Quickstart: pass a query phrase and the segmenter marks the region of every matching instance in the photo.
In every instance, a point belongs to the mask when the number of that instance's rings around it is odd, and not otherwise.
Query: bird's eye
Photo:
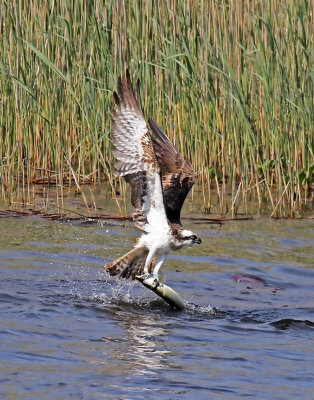
[[[197,236],[196,235],[192,235],[191,238],[193,240],[197,239]]]

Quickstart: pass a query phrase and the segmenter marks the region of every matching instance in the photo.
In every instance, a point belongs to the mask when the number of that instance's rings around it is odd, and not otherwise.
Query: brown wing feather
[[[166,135],[152,118],[149,119],[149,124],[153,133],[152,139],[156,157],[161,171],[162,179],[164,203],[168,220],[172,223],[181,224],[180,215],[183,204],[187,196],[195,181],[195,178],[192,165],[188,159],[184,159]]]
[[[118,89],[119,95],[114,92],[115,105],[113,115],[113,142],[115,149],[113,153],[118,161],[115,164],[115,175],[119,176],[123,176],[141,171],[146,171],[149,169],[153,171],[159,171],[152,144],[151,139],[143,114],[140,100],[135,97],[131,83],[128,69],[124,75],[118,79]]]
[[[115,105],[113,115],[113,142],[115,149],[113,153],[117,160],[115,164],[115,175],[124,177],[131,187],[131,201],[134,208],[133,218],[138,228],[145,230],[146,224],[152,224],[150,213],[157,211],[159,218],[159,223],[168,225],[163,203],[162,190],[160,182],[160,171],[152,143],[151,136],[144,118],[138,88],[136,97],[133,90],[128,69],[125,75],[118,79],[118,89],[119,95],[114,93]]]

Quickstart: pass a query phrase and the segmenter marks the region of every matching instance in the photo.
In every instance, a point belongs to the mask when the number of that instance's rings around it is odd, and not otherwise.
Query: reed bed
[[[116,87],[117,78],[127,65],[135,79],[139,78],[145,113],[154,117],[184,154],[192,160],[197,175],[199,191],[194,191],[193,196],[202,196],[204,208],[209,212],[236,214],[254,204],[257,212],[267,204],[271,204],[271,215],[278,216],[288,212],[292,217],[299,210],[313,206],[313,174],[314,170],[313,143],[313,10],[311,1],[304,0],[248,1],[208,0],[190,1],[160,0],[156,2],[134,0],[78,1],[63,0],[59,1],[38,0],[9,2],[5,0],[0,5],[0,179],[2,197],[13,205],[17,200],[30,205],[34,200],[33,184],[40,183],[54,186],[62,207],[63,192],[68,185],[84,190],[84,183],[101,184],[104,178],[109,181],[112,195],[125,192],[124,186],[112,177],[111,132],[112,92]],[[218,200],[213,203],[214,193]]]

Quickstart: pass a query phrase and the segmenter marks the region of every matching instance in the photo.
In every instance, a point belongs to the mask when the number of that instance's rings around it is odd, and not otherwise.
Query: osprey
[[[143,281],[153,278],[157,283],[159,270],[170,252],[195,243],[200,244],[202,240],[189,230],[183,229],[180,218],[181,209],[185,199],[195,181],[192,165],[190,161],[183,158],[166,135],[153,119],[149,118],[149,128],[144,118],[139,91],[139,83],[137,87],[137,96],[133,90],[128,69],[125,74],[118,79],[118,94],[114,92],[115,105],[113,115],[113,143],[115,148],[113,154],[117,160],[114,166],[114,176],[122,176],[131,185],[131,201],[134,211],[132,216],[136,226],[144,233],[137,240],[133,250],[105,266],[106,271],[111,275],[117,275],[122,278],[139,279]]]

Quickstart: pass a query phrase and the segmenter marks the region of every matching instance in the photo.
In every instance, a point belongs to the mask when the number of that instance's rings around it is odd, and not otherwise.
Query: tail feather
[[[148,249],[141,247],[137,247],[135,248],[118,259],[110,263],[105,265],[105,270],[112,276],[119,276],[119,278],[123,278],[128,279],[130,278],[134,280],[138,275],[142,275],[144,271],[145,262],[148,254]],[[152,268],[153,262],[149,269],[149,273]]]

